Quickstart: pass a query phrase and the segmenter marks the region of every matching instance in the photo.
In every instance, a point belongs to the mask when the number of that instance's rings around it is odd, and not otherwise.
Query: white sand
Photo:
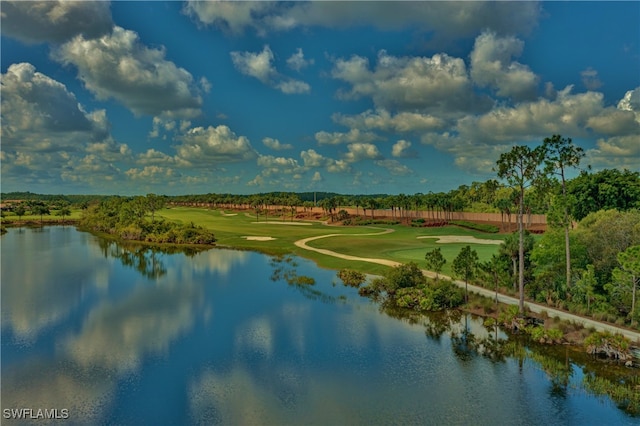
[[[499,245],[503,242],[501,240],[479,239],[472,236],[419,236],[418,239],[428,238],[437,239],[436,243],[465,243],[484,244],[488,244]]]
[[[224,211],[220,211],[221,215],[224,216],[237,216],[237,213],[224,213]]]
[[[268,241],[275,240],[275,238],[267,236],[244,236],[240,238],[245,238],[246,240],[257,241]]]

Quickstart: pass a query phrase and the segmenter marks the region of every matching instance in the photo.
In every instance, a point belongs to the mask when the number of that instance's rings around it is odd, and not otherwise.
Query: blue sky
[[[492,167],[500,154],[516,144],[538,145],[546,137],[559,133],[586,149],[585,167],[640,169],[640,2],[120,2],[1,2],[1,48],[2,96],[1,159],[2,191],[120,194],[250,193],[274,191],[328,191],[353,194],[437,192],[496,177]]]

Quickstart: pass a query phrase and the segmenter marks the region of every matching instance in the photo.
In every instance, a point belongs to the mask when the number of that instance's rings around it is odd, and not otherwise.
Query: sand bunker
[[[244,236],[240,238],[245,238],[246,240],[257,241],[268,241],[275,240],[275,238],[267,236]]]
[[[270,221],[261,221],[259,222],[253,222],[251,223],[258,224],[268,224],[287,225],[308,225],[308,226],[312,225],[312,223],[304,222],[290,222]]]
[[[501,240],[479,239],[472,236],[419,236],[418,239],[428,238],[437,239],[436,243],[465,243],[484,244],[488,244],[499,245],[503,242]]]
[[[236,213],[225,213],[224,211],[220,211],[221,215],[224,216],[235,216],[238,214]]]

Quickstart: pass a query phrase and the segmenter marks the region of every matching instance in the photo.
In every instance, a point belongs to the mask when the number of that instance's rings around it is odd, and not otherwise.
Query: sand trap
[[[267,236],[244,236],[240,238],[245,238],[246,240],[257,241],[268,241],[275,240],[275,238]]]
[[[237,213],[230,213],[228,214],[223,212],[225,211],[220,211],[221,215],[224,216],[237,216]]]
[[[484,244],[488,244],[499,245],[503,242],[501,240],[479,239],[472,236],[419,236],[418,239],[430,238],[439,240],[435,243],[465,243]]]
[[[258,224],[268,224],[287,225],[299,225],[308,226],[312,225],[312,223],[300,222],[287,222],[271,221],[265,222],[267,221],[261,221],[259,222],[253,222],[251,223]]]

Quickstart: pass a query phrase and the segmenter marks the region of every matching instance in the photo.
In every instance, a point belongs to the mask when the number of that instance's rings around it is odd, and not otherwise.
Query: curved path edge
[[[525,301],[525,307],[535,313],[539,313],[546,312],[549,317],[556,317],[562,320],[570,321],[581,325],[586,328],[592,328],[598,331],[602,332],[606,331],[614,334],[620,334],[629,339],[636,344],[640,344],[640,333],[629,330],[576,315],[547,306],[531,302]],[[296,246],[305,250],[312,251],[322,254],[335,257],[346,260],[361,261],[394,267],[403,264],[400,262],[385,259],[373,258],[367,258],[344,254],[330,250],[317,248],[307,245],[308,242],[324,238],[347,236],[374,236],[394,232],[394,229],[386,229],[381,232],[361,234],[330,234],[305,238],[293,242]],[[468,290],[473,293],[490,298],[495,299],[496,295],[495,291],[468,283]],[[519,299],[499,293],[498,294],[498,302],[511,305],[519,305]],[[449,279],[461,288],[466,287],[463,281],[455,280],[448,276],[440,274],[442,278]],[[431,271],[421,269],[424,275],[434,279],[437,275]]]

